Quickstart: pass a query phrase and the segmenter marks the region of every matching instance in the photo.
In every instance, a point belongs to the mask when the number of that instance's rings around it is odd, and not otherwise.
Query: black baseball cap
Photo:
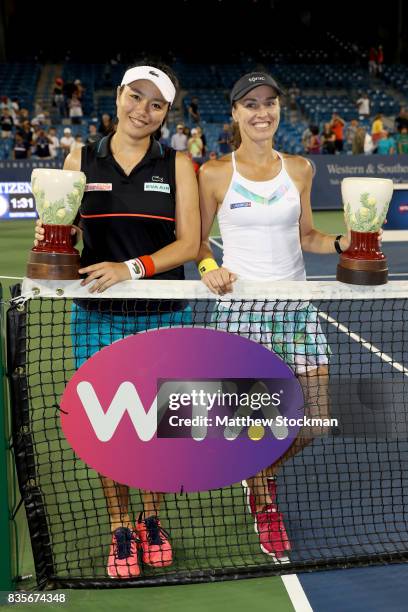
[[[268,85],[275,89],[279,97],[285,93],[273,78],[272,76],[267,73],[261,72],[251,72],[240,78],[234,85],[231,91],[230,96],[231,106],[235,102],[240,99],[253,89],[261,85]]]

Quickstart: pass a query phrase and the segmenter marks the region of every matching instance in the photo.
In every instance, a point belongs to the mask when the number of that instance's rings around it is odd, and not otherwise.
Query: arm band
[[[150,256],[141,256],[143,257],[128,260],[124,262],[127,266],[131,275],[131,280],[137,280],[143,278],[147,278],[153,276],[155,273],[155,266],[153,260]]]
[[[206,258],[202,260],[201,260],[198,265],[198,270],[200,274],[201,277],[206,273],[212,270],[218,269],[219,267],[215,260],[212,258]]]

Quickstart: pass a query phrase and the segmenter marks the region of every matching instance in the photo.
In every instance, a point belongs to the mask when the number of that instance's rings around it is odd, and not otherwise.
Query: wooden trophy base
[[[388,280],[388,268],[386,258],[382,259],[373,259],[369,260],[348,258],[341,254],[340,261],[337,267],[337,273],[336,277],[338,281],[345,283],[359,285],[379,285],[386,284]]]
[[[55,253],[31,250],[27,266],[27,277],[35,279],[62,280],[74,280],[80,278],[78,271],[80,267],[80,256],[78,252],[74,253]]]

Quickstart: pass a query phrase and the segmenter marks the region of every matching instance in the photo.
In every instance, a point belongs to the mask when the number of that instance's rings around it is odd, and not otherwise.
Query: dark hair
[[[141,61],[131,65],[126,70],[136,67],[143,66],[151,66],[156,68],[162,71],[169,77],[173,84],[176,90],[176,96],[179,90],[179,82],[177,77],[173,70],[168,65],[161,62],[150,59],[146,59],[145,61]],[[161,128],[167,120],[169,114],[170,108],[169,104],[166,114],[160,127],[153,135],[155,139],[159,140],[161,136]],[[124,86],[120,86],[120,94],[122,93]],[[114,131],[116,131],[117,119],[114,126]]]

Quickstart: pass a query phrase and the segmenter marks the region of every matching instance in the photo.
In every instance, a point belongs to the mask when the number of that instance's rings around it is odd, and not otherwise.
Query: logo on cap
[[[265,77],[261,76],[256,76],[258,77],[252,77],[248,79],[250,82],[254,82],[258,80],[265,80]]]

